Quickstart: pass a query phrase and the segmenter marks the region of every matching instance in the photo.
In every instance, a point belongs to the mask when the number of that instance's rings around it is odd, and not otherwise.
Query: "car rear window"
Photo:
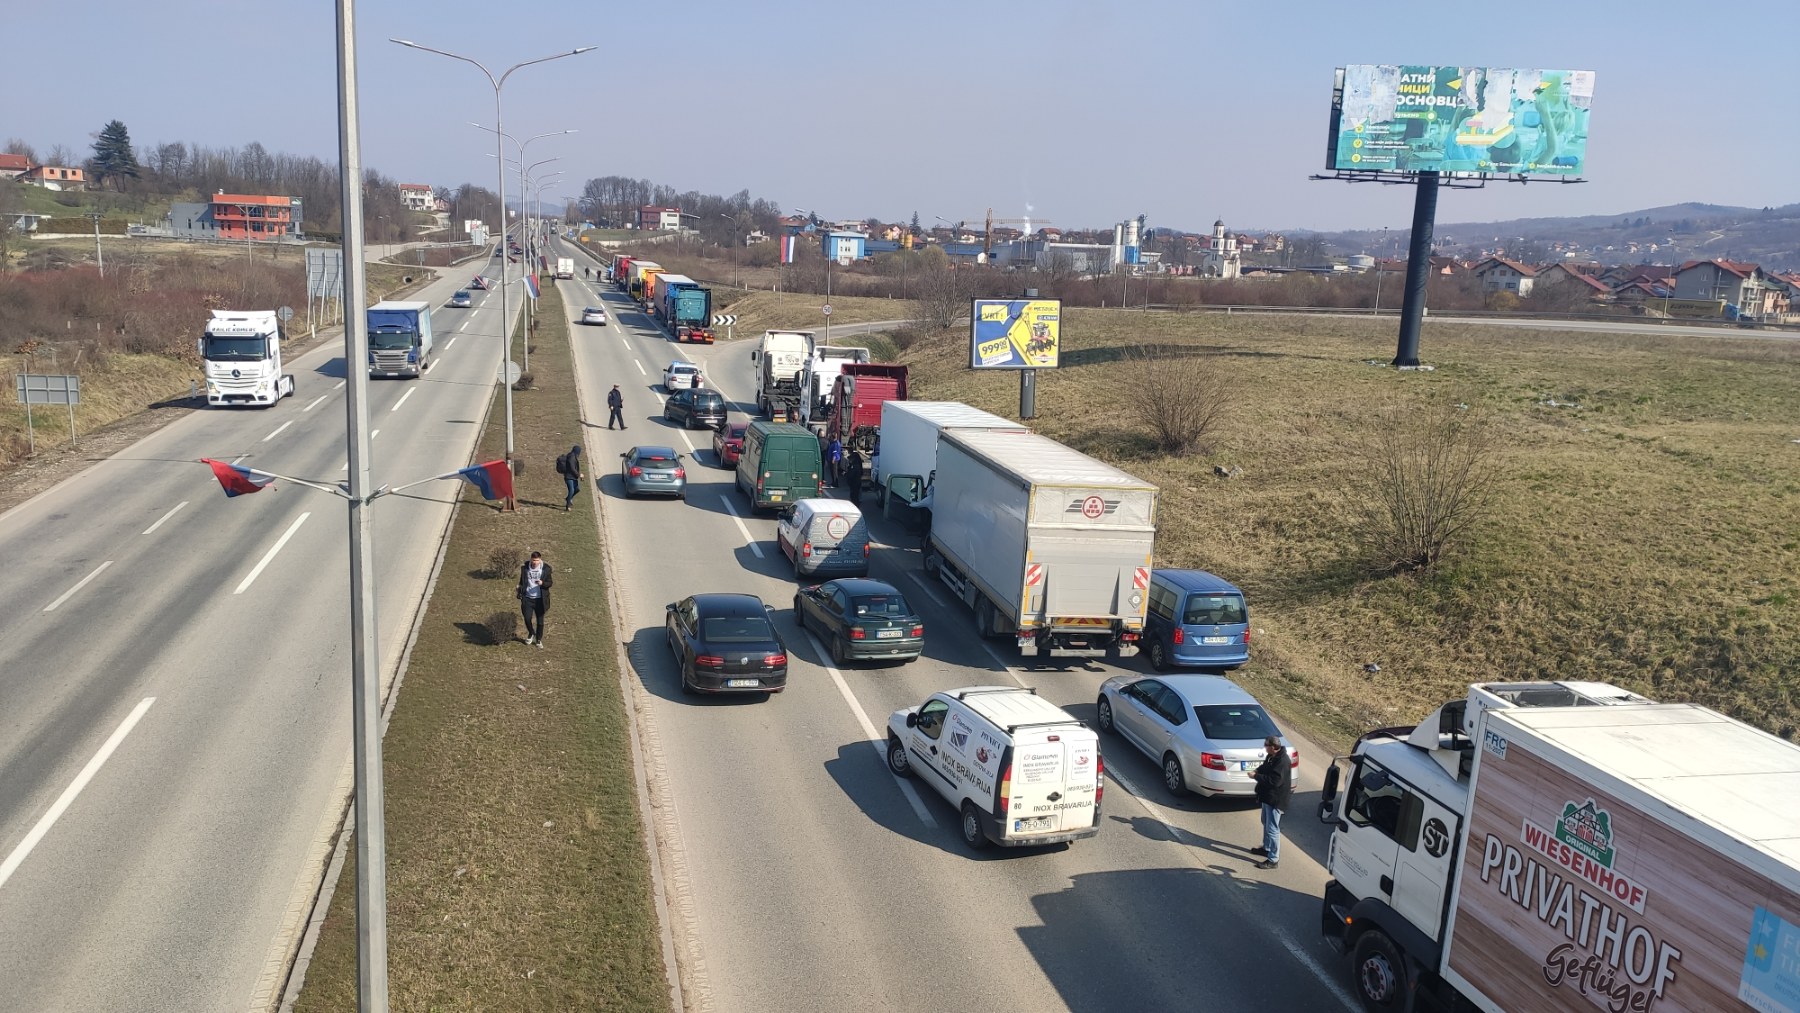
[[[721,405],[723,401],[722,395],[715,391],[701,391],[695,395],[695,401],[696,405],[708,407],[715,407]]]
[[[1236,740],[1255,740],[1259,742],[1271,735],[1279,734],[1278,729],[1259,705],[1201,705],[1194,708],[1205,736],[1213,741]]]
[[[702,640],[711,644],[767,642],[775,640],[772,628],[765,618],[753,616],[737,617],[719,617],[707,618],[702,621]]]
[[[912,613],[903,597],[897,593],[889,595],[868,595],[851,598],[851,614],[855,616],[864,616],[888,618],[895,618],[908,616]]]
[[[670,372],[675,373],[686,373],[697,372],[697,367],[687,364],[676,363],[671,365]]]
[[[1182,622],[1186,625],[1218,625],[1241,624],[1246,621],[1243,599],[1240,595],[1197,593],[1189,596]]]

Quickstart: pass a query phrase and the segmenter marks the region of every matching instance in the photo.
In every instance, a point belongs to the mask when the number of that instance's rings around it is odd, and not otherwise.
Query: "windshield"
[[[1213,594],[1197,593],[1188,598],[1182,622],[1186,625],[1219,625],[1242,624],[1246,621],[1242,597],[1234,594]]]
[[[1213,741],[1246,740],[1261,741],[1271,735],[1279,735],[1278,730],[1259,705],[1202,705],[1194,708],[1205,736]]]
[[[901,594],[860,596],[853,598],[851,612],[856,617],[899,618],[911,615],[911,611]]]
[[[765,618],[753,616],[706,618],[703,622],[703,640],[710,644],[739,643],[767,643],[775,640],[772,628]]]
[[[412,348],[417,337],[417,332],[409,330],[371,330],[368,335],[370,348],[381,350],[404,350]]]
[[[266,338],[259,336],[227,337],[204,335],[203,359],[214,361],[258,361],[266,358]]]

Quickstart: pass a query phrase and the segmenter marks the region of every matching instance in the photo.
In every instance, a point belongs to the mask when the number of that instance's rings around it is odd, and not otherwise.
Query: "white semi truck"
[[[781,419],[789,409],[800,410],[803,398],[804,372],[814,353],[816,335],[811,331],[783,331],[771,330],[765,332],[751,353],[751,360],[756,379],[756,397],[759,411],[770,419]]]
[[[1367,1010],[1527,1011],[1793,1011],[1800,1004],[1800,747],[1697,705],[1656,703],[1612,685],[1572,683],[1479,683],[1415,727],[1371,731],[1327,771],[1319,817],[1332,827],[1320,926],[1328,941],[1351,957],[1353,987]]]
[[[255,311],[213,310],[197,344],[203,364],[208,405],[271,405],[295,392],[294,376],[283,372],[282,336],[277,312],[271,310]]]

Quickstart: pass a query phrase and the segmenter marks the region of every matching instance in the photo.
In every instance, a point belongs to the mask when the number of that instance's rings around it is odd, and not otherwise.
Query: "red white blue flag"
[[[539,285],[536,273],[526,274],[525,280],[530,293],[531,298],[535,300],[539,298]]]
[[[465,468],[437,477],[441,479],[461,478],[469,482],[488,500],[504,499],[509,501],[514,495],[512,478],[507,461],[502,460],[488,462]]]
[[[201,459],[202,463],[208,464],[223,488],[228,498],[257,492],[274,481],[276,476],[237,465],[211,459]]]
[[[795,263],[796,259],[798,235],[789,234],[782,237],[780,241],[780,263],[785,264]]]

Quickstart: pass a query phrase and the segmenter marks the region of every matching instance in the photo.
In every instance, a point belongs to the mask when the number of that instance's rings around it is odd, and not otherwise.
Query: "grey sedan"
[[[1190,792],[1204,796],[1254,796],[1252,773],[1265,757],[1263,742],[1267,736],[1282,734],[1253,696],[1226,677],[1209,675],[1176,675],[1152,677],[1125,675],[1103,681],[1097,707],[1099,730],[1119,734],[1161,765],[1165,787],[1175,796]],[[1282,737],[1295,767],[1299,765],[1299,752]]]
[[[685,500],[686,472],[681,464],[682,456],[669,447],[639,446],[622,453],[620,473],[624,492],[627,497],[642,495],[672,496]]]

